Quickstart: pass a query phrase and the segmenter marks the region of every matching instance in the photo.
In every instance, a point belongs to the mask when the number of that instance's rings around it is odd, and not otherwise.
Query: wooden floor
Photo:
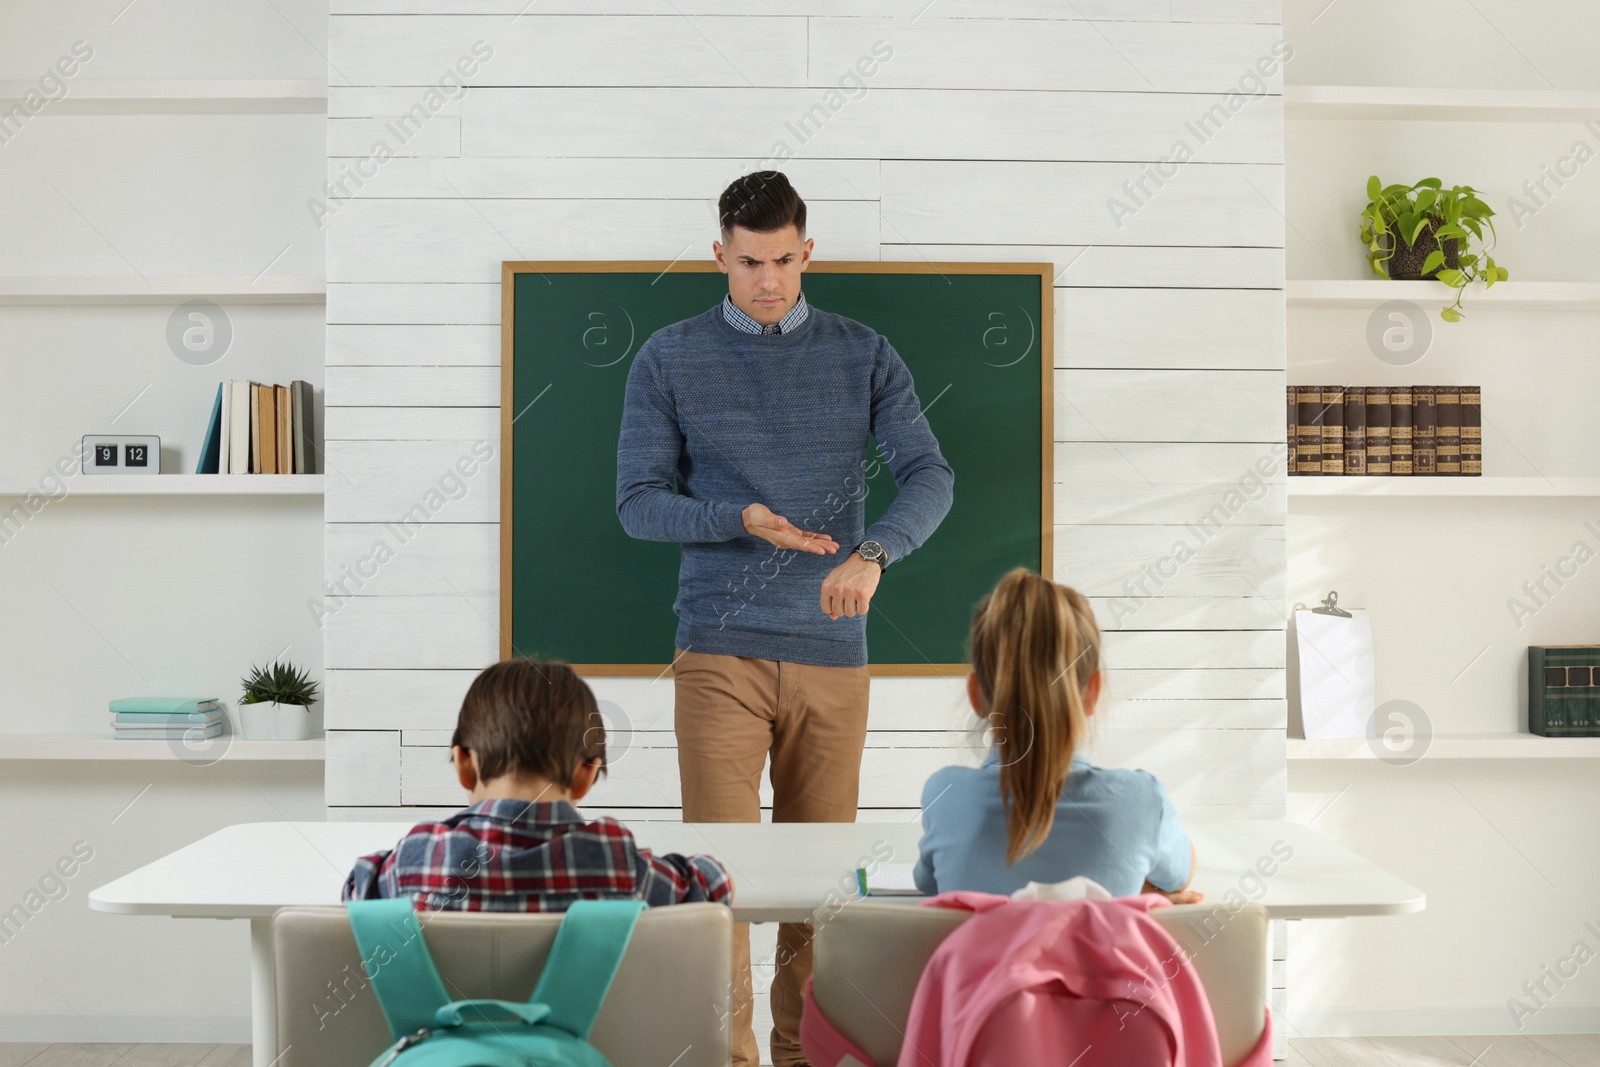
[[[1297,1067],[1500,1067],[1590,1067],[1600,1063],[1600,1035],[1561,1035],[1557,1036],[1339,1038],[1291,1039],[1288,1063]],[[250,1067],[249,1046],[242,1045],[166,1044],[120,1045],[100,1044],[0,1044],[0,1067],[154,1067]]]

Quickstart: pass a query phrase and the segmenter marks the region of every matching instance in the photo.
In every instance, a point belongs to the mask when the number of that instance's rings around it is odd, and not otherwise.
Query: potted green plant
[[[1375,174],[1367,182],[1368,204],[1362,212],[1360,235],[1367,248],[1367,257],[1374,274],[1394,279],[1436,279],[1456,289],[1455,303],[1441,309],[1441,317],[1453,323],[1462,319],[1461,298],[1468,282],[1483,280],[1487,288],[1509,276],[1506,268],[1497,265],[1489,253],[1498,239],[1491,220],[1494,213],[1471,186],[1457,185],[1446,191],[1438,178],[1425,178],[1412,185],[1383,185]],[[1490,236],[1485,246],[1485,228]]]
[[[252,666],[252,671],[241,680],[243,695],[240,701],[241,723],[246,739],[302,740],[308,738],[311,731],[311,706],[315,701],[318,685],[305,671],[287,663],[277,662],[266,668]]]

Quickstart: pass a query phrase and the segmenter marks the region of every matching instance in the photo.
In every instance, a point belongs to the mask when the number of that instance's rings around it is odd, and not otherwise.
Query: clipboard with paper
[[[1319,608],[1295,610],[1301,714],[1306,739],[1316,740],[1366,737],[1375,714],[1375,666],[1370,618],[1364,609],[1346,610],[1337,605],[1337,593],[1332,591]]]

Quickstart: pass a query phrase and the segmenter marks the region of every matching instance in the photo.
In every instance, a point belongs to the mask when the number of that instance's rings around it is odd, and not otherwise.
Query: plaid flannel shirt
[[[418,824],[394,848],[360,858],[345,881],[342,901],[410,896],[419,910],[558,912],[577,900],[638,899],[652,907],[685,902],[731,902],[734,887],[725,866],[710,856],[657,855],[636,846],[630,832],[610,816],[587,821],[569,801],[483,800],[442,821]]]

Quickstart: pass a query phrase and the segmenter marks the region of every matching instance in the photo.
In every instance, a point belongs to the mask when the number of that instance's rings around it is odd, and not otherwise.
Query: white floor
[[[251,1059],[249,1045],[163,1044],[116,1045],[112,1044],[0,1044],[0,1067],[110,1067],[115,1064],[119,1067],[250,1067]]]
[[[1588,1067],[1600,1063],[1600,1034],[1520,1037],[1418,1037],[1291,1039],[1288,1064],[1309,1067],[1517,1067]],[[248,1067],[250,1060],[248,1045],[166,1044],[123,1045],[97,1044],[0,1044],[0,1067],[162,1067]]]
[[[1291,1039],[1288,1063],[1308,1067],[1350,1067],[1354,1065],[1376,1065],[1380,1067],[1574,1067],[1589,1067],[1600,1062],[1600,1035],[1576,1035],[1461,1037],[1411,1037]]]

